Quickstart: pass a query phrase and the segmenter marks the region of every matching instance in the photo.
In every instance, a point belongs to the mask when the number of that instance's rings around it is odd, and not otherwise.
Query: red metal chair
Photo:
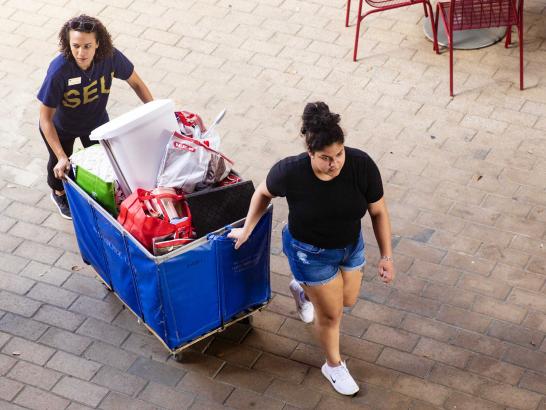
[[[520,90],[523,90],[523,0],[452,0],[445,2],[438,2],[436,8],[435,27],[437,31],[439,17],[441,17],[443,22],[447,38],[450,55],[449,59],[450,69],[450,96],[453,96],[453,32],[467,30],[500,27],[507,27],[507,32],[505,46],[507,49],[511,42],[511,27],[516,25],[518,33],[520,53]],[[437,44],[434,49],[439,53]]]
[[[434,40],[433,44],[434,50],[437,50],[436,32],[436,28],[434,24],[433,11],[430,0],[365,0],[368,5],[374,9],[368,11],[362,16],[363,0],[359,0],[358,14],[357,19],[355,41],[353,57],[353,61],[356,61],[357,57],[360,27],[362,20],[367,16],[371,14],[387,10],[394,9],[419,4],[423,4],[423,6],[425,17],[430,17]],[[346,17],[346,27],[349,27],[349,21],[351,0],[347,0]]]

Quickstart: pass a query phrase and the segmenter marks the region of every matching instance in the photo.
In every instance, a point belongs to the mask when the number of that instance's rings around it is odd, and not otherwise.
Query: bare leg
[[[342,275],[337,274],[336,278],[326,284],[317,286],[308,286],[302,285],[306,294],[314,305],[315,311],[315,330],[319,341],[325,352],[327,361],[330,366],[337,366],[341,361],[339,342],[340,324],[343,311],[343,291],[344,283]]]
[[[342,276],[343,280],[343,306],[347,307],[351,307],[355,304],[359,294],[362,281],[363,273],[360,269],[353,271],[341,271]]]

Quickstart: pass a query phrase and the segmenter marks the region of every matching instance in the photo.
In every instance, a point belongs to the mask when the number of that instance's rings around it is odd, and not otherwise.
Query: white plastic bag
[[[97,144],[80,150],[72,154],[70,158],[70,162],[77,172],[77,167],[81,167],[92,173],[99,178],[106,182],[114,182],[116,178],[114,171],[102,146]]]
[[[233,162],[219,152],[206,145],[202,140],[185,136],[175,132],[171,137],[167,145],[164,157],[159,170],[157,181],[157,187],[165,187],[180,188],[186,193],[191,193],[197,190],[203,189],[220,181],[227,177],[233,166]]]
[[[192,137],[200,140],[213,149],[219,152],[220,146],[220,136],[216,128],[224,117],[227,109],[223,109],[217,116],[211,125],[207,130],[204,123],[199,115],[188,111],[180,111],[175,113],[180,129],[180,133],[183,135]]]

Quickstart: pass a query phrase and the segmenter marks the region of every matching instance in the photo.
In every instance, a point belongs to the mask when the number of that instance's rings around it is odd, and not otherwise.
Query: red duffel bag
[[[121,203],[118,221],[122,226],[150,251],[153,249],[153,239],[157,237],[163,237],[171,235],[175,238],[193,238],[194,234],[192,226],[190,209],[184,196],[173,193],[163,192],[165,193],[154,194],[146,190],[139,188],[128,197]],[[171,219],[169,216],[170,213],[172,218],[172,210],[166,209],[163,199],[171,199],[178,215],[177,219]]]

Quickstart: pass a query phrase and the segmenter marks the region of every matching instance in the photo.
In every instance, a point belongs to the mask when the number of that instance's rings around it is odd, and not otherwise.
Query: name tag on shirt
[[[76,77],[68,79],[68,86],[81,84],[81,77]]]

